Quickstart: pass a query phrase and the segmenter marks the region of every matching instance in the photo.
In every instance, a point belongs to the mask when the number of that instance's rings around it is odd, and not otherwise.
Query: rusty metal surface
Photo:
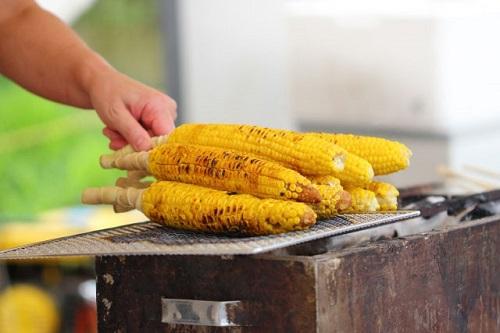
[[[460,332],[500,332],[500,222],[497,217],[479,222],[471,222],[457,228],[373,244],[361,250],[346,250],[335,257],[323,256],[318,262],[318,287],[321,292],[318,299],[319,308],[318,321],[319,332]]]
[[[497,217],[459,224],[451,229],[397,239],[375,242],[361,246],[312,256],[303,255],[213,256],[154,256],[98,257],[96,263],[98,287],[98,305],[99,329],[104,332],[291,332],[500,332],[500,222]],[[161,297],[212,300],[237,299],[259,304],[252,309],[256,325],[236,328],[222,328],[161,324]]]
[[[96,258],[98,294],[99,332],[269,332],[273,330],[280,332],[310,332],[309,324],[315,320],[316,306],[315,297],[315,271],[313,263],[308,260],[275,261],[244,256],[235,256],[230,258],[210,256],[135,256],[107,257]],[[256,306],[249,307],[249,317],[255,318],[256,326],[249,326],[233,328],[204,327],[185,325],[171,325],[161,323],[161,297],[211,300],[240,299]]]
[[[307,230],[290,232],[281,234],[253,237],[243,237],[236,235],[221,235],[192,232],[169,228],[156,223],[148,222],[134,224],[67,237],[26,246],[0,252],[0,259],[24,259],[31,258],[91,255],[95,256],[106,255],[219,255],[255,254],[289,246],[312,240],[346,233],[412,218],[419,215],[419,211],[397,211],[393,212],[364,214],[349,214],[339,215],[329,221],[320,221]]]

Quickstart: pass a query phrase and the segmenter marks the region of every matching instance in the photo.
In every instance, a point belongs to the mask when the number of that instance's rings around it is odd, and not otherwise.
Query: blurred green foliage
[[[0,173],[2,177],[0,181],[0,221],[8,219],[28,218],[34,214],[48,209],[78,204],[81,192],[85,187],[111,185],[120,172],[99,169],[98,161],[99,155],[108,151],[107,140],[101,133],[102,125],[93,111],[83,111],[53,103],[38,97],[16,86],[12,83],[0,77]],[[158,5],[157,1],[108,0],[97,2],[95,6],[81,17],[74,28],[90,46],[101,54],[118,69],[143,82],[161,88],[164,76],[162,39],[158,22]],[[72,126],[61,126],[67,122]]]
[[[118,172],[100,170],[98,163],[99,154],[107,151],[107,141],[100,133],[102,126],[93,111],[82,111],[59,105],[45,100],[6,82],[0,82],[0,98],[2,102],[2,122],[0,122],[0,173],[2,177],[0,184],[0,219],[29,218],[32,214],[51,208],[78,204],[81,191],[84,187],[112,184]],[[51,126],[56,120],[76,116],[79,123],[77,130],[67,131],[67,129]],[[35,133],[30,141],[19,147],[16,139],[18,131]]]
[[[102,0],[96,2],[93,8],[82,16],[74,26],[79,35],[95,50],[111,63],[114,67],[140,81],[160,89],[164,87],[165,71],[164,61],[165,57],[165,47],[160,25],[161,7],[158,0]]]

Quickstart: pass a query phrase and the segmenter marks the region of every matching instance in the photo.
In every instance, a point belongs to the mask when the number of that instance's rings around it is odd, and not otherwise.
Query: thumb
[[[152,145],[150,137],[148,133],[140,124],[129,112],[124,106],[123,109],[117,111],[118,116],[113,120],[112,128],[119,132],[136,151],[142,151],[150,149]]]

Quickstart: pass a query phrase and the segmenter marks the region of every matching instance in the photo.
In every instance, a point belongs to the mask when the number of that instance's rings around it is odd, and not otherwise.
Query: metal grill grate
[[[252,237],[238,237],[192,232],[173,229],[151,222],[145,222],[56,239],[0,252],[0,259],[20,259],[88,255],[92,256],[113,255],[244,255],[261,253],[317,239],[351,232],[415,217],[419,215],[419,211],[398,211],[387,213],[359,214],[349,214],[339,215],[332,220],[320,221],[308,230],[298,231],[275,235]]]

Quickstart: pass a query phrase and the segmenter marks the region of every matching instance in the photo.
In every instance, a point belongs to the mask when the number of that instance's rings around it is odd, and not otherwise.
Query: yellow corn
[[[177,128],[170,134],[167,142],[191,144],[224,148],[254,155],[263,159],[280,163],[284,166],[306,175],[326,175],[344,168],[345,150],[326,141],[321,138],[302,134],[291,131],[266,128],[262,127],[246,125],[212,124],[186,124]]]
[[[370,183],[366,188],[371,191],[375,193],[378,202],[380,206],[380,211],[390,211],[397,210],[398,206],[398,200],[399,192],[396,187],[391,184],[383,182],[373,181],[375,182]]]
[[[252,235],[258,235],[273,234],[296,230],[303,230],[314,224],[316,220],[316,215],[312,209],[305,204],[296,202],[270,199],[259,199],[253,196],[245,194],[235,194],[183,183],[164,181],[154,183],[143,192],[142,199],[142,209],[145,214],[154,221],[161,222],[172,227],[191,230],[215,232],[237,232]]]
[[[364,189],[357,187],[346,187],[345,189],[351,196],[351,205],[345,212],[357,213],[370,212],[374,212],[378,210],[380,206],[377,200],[374,192]]]
[[[330,175],[314,176],[306,176],[311,180],[313,184],[328,185],[331,183],[335,184],[339,182],[346,185],[355,186],[365,186],[371,182],[374,176],[374,172],[370,164],[365,160],[347,152],[346,156],[344,170],[338,172],[334,172]]]
[[[340,211],[345,210],[349,208],[351,204],[351,198],[349,193],[343,190],[342,186],[339,184],[335,185],[314,185],[319,191],[322,197],[322,199],[320,203],[310,205],[313,209],[317,215],[319,219],[326,219],[331,218],[336,215]]]
[[[321,176],[310,176],[306,177],[313,183],[311,184],[320,185],[340,186],[340,180],[337,178],[331,175],[325,175]]]
[[[354,154],[366,160],[372,165],[375,175],[383,175],[399,171],[408,167],[412,153],[410,149],[403,144],[398,142],[376,137],[360,136],[349,134],[317,133],[313,133],[313,135],[328,141],[345,149],[349,152]]]
[[[354,186],[363,186],[369,184],[372,180],[374,175],[374,171],[372,167],[369,162],[364,159],[357,156],[351,153],[347,153],[346,158],[344,164],[344,169],[341,171],[335,171],[331,174],[340,180],[342,184]]]
[[[176,181],[209,187],[216,189],[234,192],[250,194],[263,198],[270,198],[291,200],[312,203],[322,200],[318,190],[314,188],[309,180],[295,171],[276,163],[267,161],[245,154],[219,148],[208,147],[185,144],[168,143],[156,147],[149,154],[148,169],[159,180],[165,180]]]

